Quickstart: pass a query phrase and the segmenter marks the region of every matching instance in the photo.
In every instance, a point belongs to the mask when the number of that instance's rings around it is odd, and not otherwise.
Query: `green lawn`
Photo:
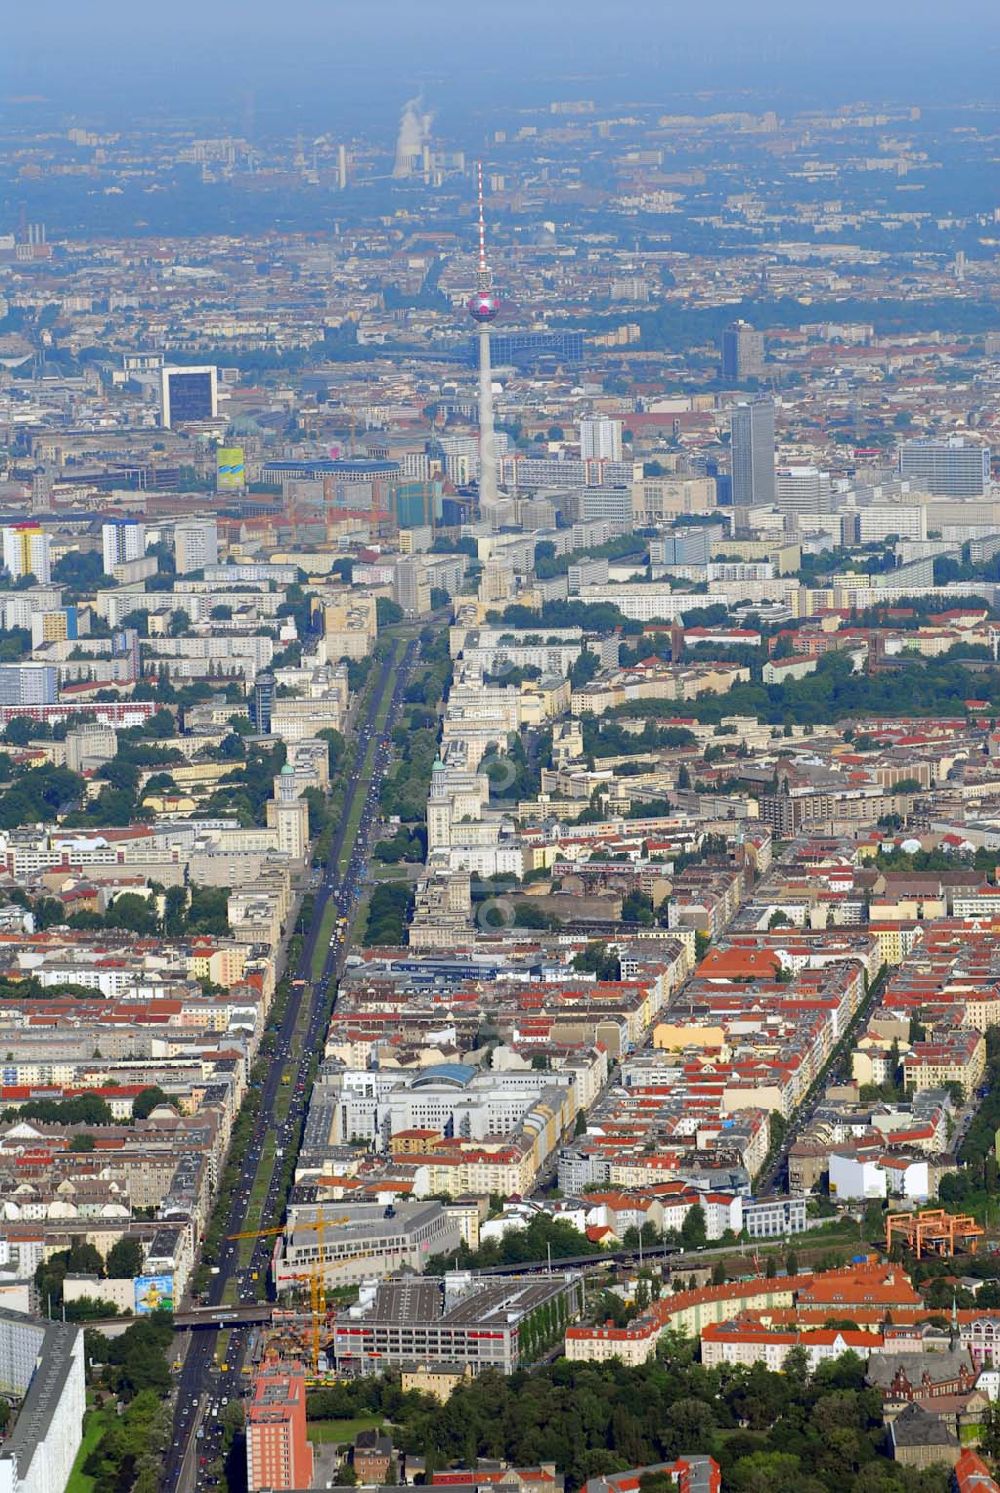
[[[344,844],[338,863],[341,872],[346,870],[354,845],[369,786],[374,771],[375,745],[374,739],[369,744],[360,768],[358,788],[352,806],[352,810],[347,822]],[[384,731],[392,701],[395,673],[401,657],[402,645],[397,639],[393,644],[393,669],[386,683],[375,717],[375,726],[378,731]]]
[[[313,1441],[319,1443],[351,1443],[360,1431],[373,1428],[381,1430],[382,1420],[374,1415],[366,1415],[350,1419],[323,1421],[312,1421],[308,1423],[307,1430],[308,1437]]]
[[[360,771],[359,780],[352,804],[351,811],[347,821],[343,845],[338,862],[338,867],[342,874],[347,868],[355,844],[368,790],[374,771],[375,743],[370,740]]]
[[[395,674],[398,669],[403,645],[399,640],[393,640],[393,655],[390,679],[376,714],[376,726],[381,730],[385,727],[392,698],[393,689],[395,682]]]
[[[251,1190],[245,1225],[246,1229],[267,1227],[267,1222],[262,1215],[275,1159],[276,1143],[273,1131],[268,1131],[263,1144],[260,1160]],[[255,1240],[245,1240],[240,1242],[240,1252],[241,1264],[248,1264]],[[245,1254],[243,1246],[249,1246]]]
[[[321,974],[338,913],[336,901],[330,898],[325,905],[317,936],[311,963],[310,973],[313,980],[318,980]]]
[[[82,1468],[87,1459],[98,1443],[109,1423],[110,1416],[105,1411],[87,1410],[85,1418],[83,1437],[74,1465],[66,1485],[66,1493],[92,1493],[96,1479],[83,1473]]]
[[[291,1038],[286,1067],[292,1077],[293,1082],[279,1086],[274,1108],[274,1126],[279,1129],[286,1119],[291,1106],[294,1090],[294,1080],[299,1073],[302,1065],[304,1045],[310,1018],[310,1000],[304,999],[301,1004]],[[331,903],[332,912],[336,913],[336,905]]]
[[[374,884],[368,884],[363,889],[359,898],[348,932],[348,941],[352,950],[362,942],[364,932],[367,925],[367,917],[371,896],[374,890]]]

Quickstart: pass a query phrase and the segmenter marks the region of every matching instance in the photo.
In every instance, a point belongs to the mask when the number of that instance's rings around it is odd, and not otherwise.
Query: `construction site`
[[[885,1248],[890,1255],[895,1242],[901,1244],[918,1259],[929,1257],[952,1257],[959,1253],[975,1254],[986,1231],[970,1216],[950,1214],[941,1209],[926,1209],[911,1213],[889,1214],[886,1220]]]

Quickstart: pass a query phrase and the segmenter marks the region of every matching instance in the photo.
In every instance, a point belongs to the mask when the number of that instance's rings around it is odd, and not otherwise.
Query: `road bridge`
[[[192,1308],[174,1313],[173,1322],[175,1329],[194,1329],[202,1327],[220,1328],[268,1323],[272,1320],[272,1305],[267,1302],[258,1302],[253,1304],[227,1306],[220,1304]]]

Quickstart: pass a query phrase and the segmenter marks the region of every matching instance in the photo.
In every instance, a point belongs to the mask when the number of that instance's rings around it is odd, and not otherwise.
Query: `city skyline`
[[[166,14],[115,0],[44,0],[11,16],[0,61],[0,1284],[0,1481],[156,1493],[433,1485],[473,1493],[1000,1493],[1000,217],[996,17],[983,0],[736,4],[513,0],[501,7],[396,0],[180,1]]]

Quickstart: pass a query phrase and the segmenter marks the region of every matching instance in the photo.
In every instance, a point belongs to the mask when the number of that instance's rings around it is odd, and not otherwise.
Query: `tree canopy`
[[[558,1360],[529,1372],[520,1371],[507,1378],[488,1371],[457,1387],[445,1406],[417,1393],[403,1395],[395,1378],[368,1378],[312,1392],[307,1399],[310,1419],[346,1418],[369,1412],[392,1420],[398,1447],[426,1456],[428,1473],[450,1466],[471,1466],[477,1458],[502,1458],[524,1467],[551,1460],[566,1476],[571,1493],[591,1477],[675,1459],[682,1454],[709,1453],[720,1462],[724,1486],[740,1493],[917,1493],[948,1493],[947,1468],[918,1472],[895,1463],[885,1454],[879,1395],[865,1386],[864,1364],[852,1354],[821,1366],[810,1376],[803,1351],[793,1355],[784,1373],[772,1373],[762,1366],[709,1369],[694,1361],[695,1344],[668,1334],[656,1359],[638,1368]]]

